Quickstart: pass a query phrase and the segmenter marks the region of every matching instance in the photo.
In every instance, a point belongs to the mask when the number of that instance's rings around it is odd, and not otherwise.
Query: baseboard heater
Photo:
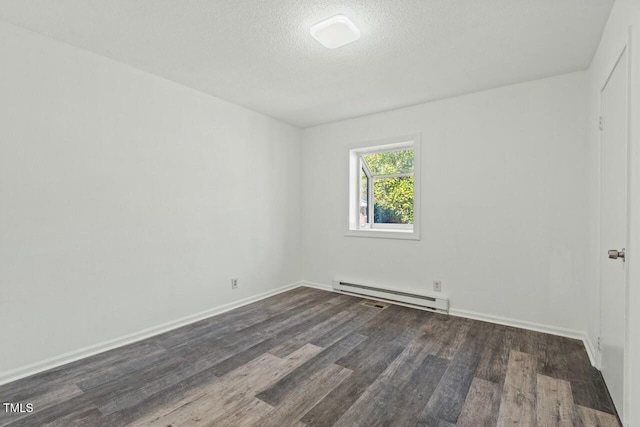
[[[340,281],[333,281],[333,289],[342,293],[405,305],[416,308],[449,314],[449,300],[446,298],[441,298],[402,291]]]

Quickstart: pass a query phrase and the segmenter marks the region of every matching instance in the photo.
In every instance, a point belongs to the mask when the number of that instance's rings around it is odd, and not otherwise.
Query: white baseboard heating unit
[[[428,310],[448,314],[449,310],[449,302],[448,298],[442,298],[396,290],[383,288],[340,281],[334,281],[333,286],[334,290],[343,293],[356,296],[363,297],[400,304],[425,310]]]

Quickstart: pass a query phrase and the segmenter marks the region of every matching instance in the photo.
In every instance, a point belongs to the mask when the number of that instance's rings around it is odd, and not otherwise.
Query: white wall
[[[584,331],[586,324],[583,286],[586,270],[587,218],[585,151],[587,72],[578,72],[311,128],[303,131],[302,166],[303,207],[303,255],[302,274],[304,281],[328,284],[335,278],[390,285],[411,290],[430,290],[434,279],[443,280],[443,294],[450,296],[452,310],[473,312],[551,326],[557,330]],[[348,148],[351,143],[409,134],[422,132],[422,239],[414,241],[345,237],[348,211]]]
[[[10,370],[299,281],[300,186],[297,179],[300,131],[264,116],[73,47],[0,23],[0,324],[2,328],[2,350],[0,354],[0,376]],[[239,290],[232,291],[230,285],[232,275],[240,278]]]
[[[629,25],[636,25],[634,44],[640,44],[639,0],[617,0],[590,70],[444,100],[300,131],[261,115],[73,47],[0,23],[0,293],[0,324],[4,325],[0,374],[46,359],[267,291],[299,280],[327,284],[337,277],[429,291],[432,280],[440,279],[454,309],[504,317],[574,331],[587,330],[592,341],[598,335],[597,156],[597,95],[602,78]],[[348,144],[416,133],[423,135],[422,240],[418,242],[346,237]],[[632,184],[632,229],[630,248],[630,360],[640,360],[640,269],[635,266],[633,254],[640,245],[640,190]],[[638,99],[633,99],[632,182],[639,180],[640,163]],[[630,367],[630,403],[640,397],[640,364]],[[640,405],[628,405],[627,425],[640,425]],[[634,61],[633,94],[639,94],[637,49],[632,51]],[[229,277],[240,277],[240,290],[230,291]]]
[[[630,228],[627,263],[630,296],[629,294],[628,344],[626,382],[625,414],[620,414],[626,426],[640,426],[640,376],[640,297],[640,268],[636,254],[640,251],[640,168],[640,80],[639,76],[640,64],[639,58],[640,32],[640,0],[616,0],[600,43],[589,70],[589,111],[587,140],[589,204],[589,264],[586,286],[588,321],[588,333],[593,343],[598,338],[600,325],[599,266],[604,254],[599,246],[599,160],[599,139],[598,118],[600,114],[600,91],[623,46],[628,42],[629,27],[633,25],[630,53],[632,64],[630,87],[631,114],[630,145],[631,152],[630,161]]]

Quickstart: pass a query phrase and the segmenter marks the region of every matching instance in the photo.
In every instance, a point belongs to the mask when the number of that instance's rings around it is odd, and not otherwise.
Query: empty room
[[[640,131],[640,0],[0,0],[0,426],[177,426],[640,427]]]

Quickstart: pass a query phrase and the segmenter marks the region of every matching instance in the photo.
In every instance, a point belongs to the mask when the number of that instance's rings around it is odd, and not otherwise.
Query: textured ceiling
[[[122,62],[301,127],[306,127],[417,103],[588,68],[614,0],[196,0],[0,0],[0,19]],[[339,13],[347,15],[362,31],[360,40],[336,50],[325,49],[309,35],[310,25]]]

